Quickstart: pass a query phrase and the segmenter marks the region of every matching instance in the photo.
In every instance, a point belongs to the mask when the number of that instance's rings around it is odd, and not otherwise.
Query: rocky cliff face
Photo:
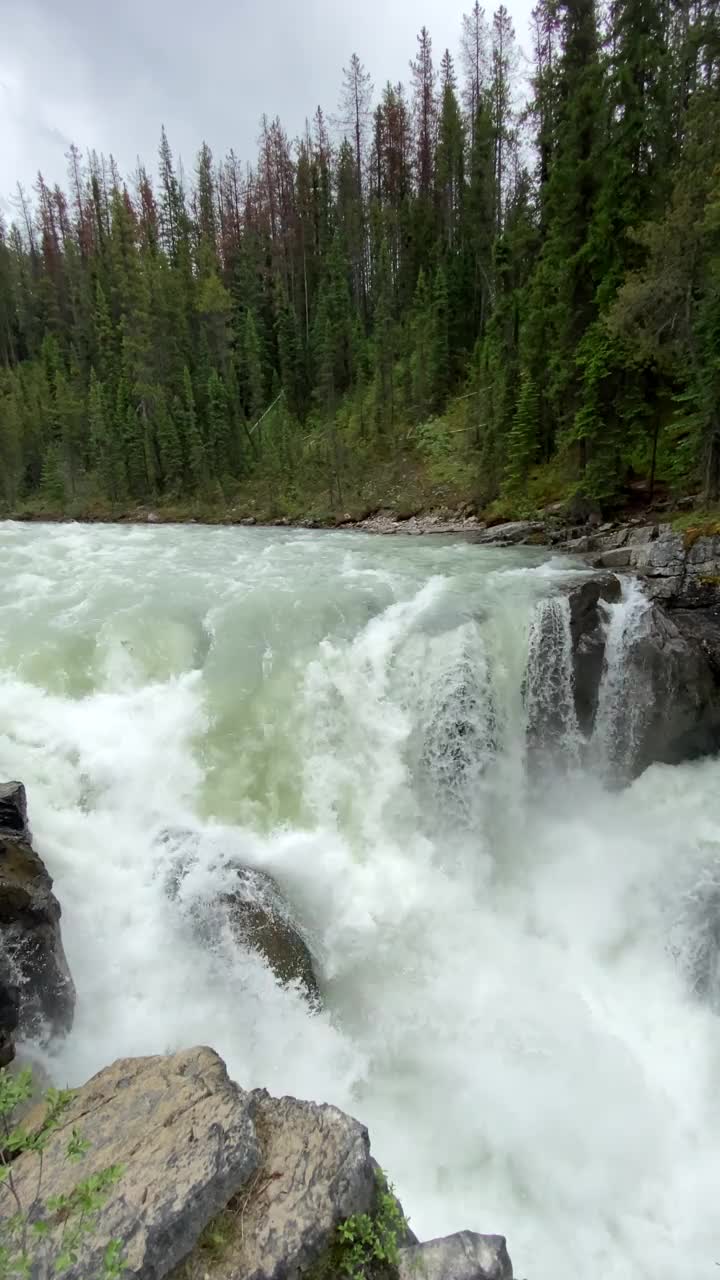
[[[0,784],[0,1064],[4,1065],[13,1058],[15,1034],[43,1038],[69,1030],[73,1018],[75,992],[62,945],[60,926],[60,906],[52,890],[52,881],[42,861],[33,848],[28,825],[25,792],[21,783]]]
[[[623,574],[635,576],[641,582],[646,604],[636,617],[623,646],[624,685],[633,705],[633,741],[628,750],[628,774],[635,775],[654,762],[676,763],[720,750],[720,536],[676,533],[670,526],[655,525],[596,531],[564,545],[567,549],[586,556],[590,564],[599,570],[615,570],[618,574],[605,572],[570,591],[571,622],[576,710],[580,728],[586,736],[593,732],[606,657],[608,607],[620,600]]]
[[[601,529],[564,543],[563,549],[587,556],[591,564],[600,569],[634,572],[642,578],[649,598],[671,609],[713,608],[720,605],[720,535],[691,529],[685,532],[676,531],[669,525],[629,525],[619,528]]]
[[[420,1246],[406,1227],[398,1204],[380,1187],[365,1126],[334,1107],[287,1098],[273,1099],[263,1090],[247,1092],[229,1080],[222,1060],[210,1048],[198,1047],[168,1056],[120,1060],[97,1075],[78,1091],[60,1129],[51,1136],[43,1157],[43,1178],[37,1194],[37,1155],[25,1152],[13,1165],[13,1184],[20,1201],[42,1216],[52,1197],[70,1194],[77,1181],[117,1164],[124,1169],[102,1208],[96,1229],[81,1239],[76,1260],[65,1274],[72,1280],[100,1274],[105,1250],[112,1239],[123,1241],[125,1277],[155,1280],[171,1274],[174,1280],[300,1280],[301,1275],[330,1279],[344,1273],[340,1224],[361,1214],[366,1225],[391,1206],[397,1252],[391,1266],[365,1274],[389,1277],[425,1276],[427,1280],[513,1280],[504,1238],[466,1232]],[[80,1166],[66,1161],[67,1135],[77,1125],[91,1145]],[[62,1221],[52,1225],[44,1247],[52,1257],[64,1230]],[[212,1222],[223,1245],[207,1250],[205,1231]],[[42,1120],[40,1107],[24,1120],[30,1130]]]

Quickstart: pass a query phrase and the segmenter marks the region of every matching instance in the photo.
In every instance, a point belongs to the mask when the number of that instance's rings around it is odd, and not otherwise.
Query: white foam
[[[26,781],[36,842],[56,879],[68,955],[79,990],[75,1030],[51,1060],[59,1082],[78,1082],[116,1056],[213,1043],[241,1083],[336,1102],[369,1124],[375,1156],[389,1171],[421,1236],[467,1227],[507,1233],[517,1275],[547,1280],[593,1275],[608,1280],[674,1280],[679,1271],[710,1276],[720,1255],[715,1195],[720,1175],[720,1031],[716,1015],[690,989],[696,920],[707,944],[706,884],[714,885],[720,838],[720,764],[651,769],[625,792],[606,793],[598,778],[557,775],[534,787],[525,782],[522,684],[534,606],[562,577],[562,565],[543,566],[542,552],[329,534],[281,535],[249,530],[0,527],[0,606],[17,599],[18,575],[36,572],[52,585],[0,616],[0,774]],[[199,855],[188,891],[212,892],[218,852],[274,874],[312,941],[324,986],[325,1010],[312,1016],[299,993],[280,989],[260,960],[224,937],[205,951],[165,889],[169,847],[157,838],[168,826],[192,829]],[[466,778],[438,765],[453,724],[452,704],[467,721]]]

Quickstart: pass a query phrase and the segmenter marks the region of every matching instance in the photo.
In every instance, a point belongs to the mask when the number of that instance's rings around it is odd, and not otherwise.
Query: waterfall
[[[639,583],[633,579],[623,579],[622,598],[618,603],[606,603],[603,607],[606,614],[606,633],[605,656],[589,760],[610,781],[623,782],[631,775],[642,730],[652,709],[652,691],[650,683],[640,664],[628,661],[633,649],[642,636],[649,603]]]
[[[424,666],[425,678],[419,697],[416,734],[418,763],[417,775],[421,794],[435,826],[439,824],[446,830],[450,821],[465,830],[481,826],[483,815],[483,782],[496,757],[500,727],[492,679],[493,675],[479,625],[471,622],[450,634],[432,639]]]
[[[79,994],[73,1034],[47,1052],[55,1083],[76,1085],[113,1059],[205,1043],[217,1048],[238,1084],[339,1105],[369,1127],[375,1157],[387,1169],[419,1236],[441,1236],[475,1223],[507,1234],[517,1275],[543,1280],[589,1273],[607,1280],[674,1280],[679,1266],[701,1278],[720,1258],[716,1189],[720,1179],[720,1115],[716,1085],[720,1024],[709,1003],[720,999],[720,761],[652,768],[623,788],[607,787],[631,758],[646,694],[631,684],[642,667],[645,601],[632,583],[606,612],[607,658],[593,739],[581,742],[574,705],[569,563],[540,548],[492,548],[445,539],[373,538],[354,533],[177,526],[0,525],[0,778],[21,777],[27,787],[33,835],[62,905],[63,940]],[[301,993],[279,984],[261,956],[214,927],[216,894],[226,892],[228,864],[271,876],[312,951],[324,1006],[311,1012]],[[192,833],[194,861],[179,883],[174,833]]]
[[[579,766],[582,741],[575,708],[570,603],[567,596],[555,596],[541,601],[536,607],[531,626],[529,639],[525,694],[529,751],[541,765],[575,767]]]

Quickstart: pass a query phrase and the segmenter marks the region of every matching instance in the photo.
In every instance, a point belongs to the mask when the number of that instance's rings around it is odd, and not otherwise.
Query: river
[[[374,538],[360,534],[199,527],[49,526],[0,523],[0,777],[25,781],[36,845],[54,877],[78,999],[74,1031],[48,1058],[56,1082],[77,1084],[114,1058],[209,1042],[240,1084],[336,1103],[368,1124],[373,1146],[422,1239],[466,1227],[506,1233],[517,1276],[535,1280],[669,1280],[717,1276],[720,1259],[720,1020],[691,990],[694,959],[716,943],[720,913],[720,761],[652,768],[625,789],[605,785],[609,711],[593,769],[577,765],[563,618],[552,593],[583,570],[538,548],[487,549],[449,539]],[[191,831],[199,855],[193,891],[210,894],[219,854],[273,873],[312,944],[323,994],[323,1012],[312,1014],[300,993],[280,988],[260,959],[223,937],[203,946],[166,890],[174,840]],[[546,704],[560,708],[563,741],[528,769],[525,722]],[[621,653],[605,701],[625,715],[633,693],[621,686]]]

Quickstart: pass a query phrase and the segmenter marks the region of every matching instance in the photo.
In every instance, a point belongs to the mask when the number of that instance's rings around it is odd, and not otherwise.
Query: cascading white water
[[[543,599],[536,607],[530,632],[526,684],[529,740],[542,756],[544,764],[558,765],[561,761],[572,767],[579,765],[582,742],[575,708],[570,603],[566,594]]]
[[[418,1234],[429,1236],[465,1227],[506,1232],[517,1275],[534,1280],[657,1280],[714,1274],[720,1254],[715,1195],[720,1169],[720,1023],[695,974],[716,972],[713,896],[720,849],[720,762],[650,769],[627,790],[608,792],[592,770],[543,772],[542,785],[526,782],[526,667],[530,705],[556,691],[565,726],[574,734],[564,656],[537,681],[542,647],[567,649],[565,606],[535,608],[574,572],[539,549],[501,550],[437,541],[253,530],[0,525],[0,775],[26,781],[36,842],[55,877],[68,955],[79,991],[75,1028],[49,1061],[58,1082],[77,1082],[115,1057],[201,1042],[214,1044],[240,1083],[336,1102],[369,1124],[375,1156],[390,1171]],[[323,988],[324,1012],[312,1015],[299,992],[281,989],[261,960],[223,937],[207,948],[187,917],[218,888],[218,867],[229,858],[273,873],[312,943]],[[600,717],[609,724],[632,692],[614,693],[623,663],[612,647]],[[193,865],[180,902],[166,890],[179,852],[168,829],[193,846]]]
[[[650,680],[636,664],[630,669],[626,660],[629,651],[642,635],[644,622],[649,605],[638,582],[627,578],[622,585],[622,599],[616,603],[605,603],[606,626],[605,664],[601,683],[593,737],[594,763],[610,778],[625,778],[635,757],[641,730],[652,707],[653,690]]]

